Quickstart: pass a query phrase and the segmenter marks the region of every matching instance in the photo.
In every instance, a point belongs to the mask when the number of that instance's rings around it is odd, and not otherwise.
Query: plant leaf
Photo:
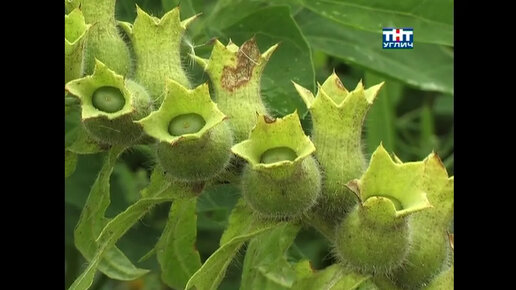
[[[196,235],[197,235],[196,228],[196,210],[197,198],[189,198],[187,199],[178,199],[172,204],[169,215],[168,221],[162,234],[156,246],[157,258],[162,270],[161,279],[169,286],[176,289],[183,289],[191,276],[201,267],[201,261],[199,253],[195,247]]]
[[[65,178],[66,178],[73,174],[75,171],[77,163],[77,154],[67,150],[65,150]]]
[[[109,180],[117,159],[126,148],[119,146],[115,146],[108,152],[106,160],[91,190],[80,216],[79,221],[74,232],[74,241],[77,248],[87,260],[93,259],[96,249],[96,245],[95,240],[108,220],[104,216],[106,210],[110,203],[110,189]],[[99,262],[98,266],[99,270],[111,278],[121,280],[132,280],[146,273],[147,270],[137,268],[131,262],[118,248],[114,247],[108,251],[105,259]]]
[[[146,213],[155,205],[164,202],[171,201],[176,198],[189,194],[189,189],[185,184],[172,183],[163,177],[163,171],[158,165],[154,170],[149,186],[142,191],[142,198],[111,220],[104,217],[105,210],[109,204],[109,177],[117,157],[124,150],[115,146],[110,152],[109,158],[102,169],[99,177],[93,187],[75,232],[75,238],[76,246],[90,262],[85,271],[75,280],[70,289],[87,289],[91,286],[97,268],[111,278],[121,280],[133,280],[145,274],[149,270],[137,269],[123,253],[114,246],[117,240],[122,236]],[[134,268],[131,272],[127,272],[129,265]],[[112,268],[117,267],[122,268],[126,264],[124,269]]]
[[[410,27],[414,29],[415,33],[414,42],[441,44],[453,46],[453,1],[447,0],[421,1],[400,1],[390,0],[384,1],[346,0],[337,1],[333,0],[303,0],[302,3],[306,8],[318,14],[323,17],[347,26],[357,29],[376,33],[381,35],[383,27],[401,28],[406,27]]]
[[[240,290],[253,289],[290,289],[296,278],[296,270],[294,266],[287,261],[285,253],[294,240],[301,227],[297,225],[289,223],[285,223],[280,226],[259,235],[253,238],[248,245],[244,263],[241,286]]]
[[[333,21],[328,20],[310,11],[303,11],[296,16],[296,20],[313,49],[319,50],[348,62],[368,69],[383,75],[388,76],[412,86],[424,90],[439,91],[453,94],[453,50],[439,45],[422,43],[414,45],[414,49],[398,50],[382,49],[381,35],[375,33],[354,29]]]
[[[221,238],[220,247],[208,258],[197,272],[191,277],[184,290],[192,288],[207,290],[216,289],[224,277],[226,270],[233,258],[240,248],[246,241],[259,234],[267,231],[273,229],[276,225],[272,222],[263,221],[253,214],[252,210],[248,207],[243,199],[240,199],[231,214],[228,227]]]

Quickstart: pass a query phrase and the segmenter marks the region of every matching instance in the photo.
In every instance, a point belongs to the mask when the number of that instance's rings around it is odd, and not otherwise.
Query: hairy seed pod
[[[204,59],[196,56],[192,56],[205,70],[208,74],[212,82],[216,101],[221,110],[229,117],[229,122],[235,138],[235,142],[240,142],[248,138],[250,132],[256,123],[257,114],[267,115],[267,111],[262,101],[260,90],[261,77],[266,64],[272,54],[279,45],[274,45],[262,54],[261,54],[254,38],[243,43],[240,47],[231,42],[226,46],[216,40],[209,60]]]
[[[158,160],[163,169],[174,179],[186,182],[196,182],[208,180],[222,172],[229,162],[231,155],[232,135],[228,125],[224,121],[227,117],[218,109],[216,104],[211,101],[207,84],[203,84],[194,89],[190,90],[173,80],[169,79],[166,84],[166,91],[164,99],[159,109],[138,122],[142,125],[145,132],[150,136],[158,140],[157,151]]]
[[[65,84],[74,79],[81,77],[83,69],[83,50],[87,32],[91,25],[86,24],[84,17],[80,9],[75,9],[65,16]]]
[[[405,288],[410,289],[418,288],[427,283],[436,275],[440,272],[450,254],[451,250],[449,244],[447,231],[453,216],[453,193],[454,177],[449,177],[444,166],[436,153],[431,153],[425,160],[425,190],[433,207],[412,217],[410,221],[410,225],[412,232],[412,245],[404,265],[395,271],[393,276],[399,285]]]
[[[145,86],[153,99],[161,103],[167,79],[172,79],[187,88],[192,87],[187,76],[182,67],[181,62],[180,50],[182,38],[187,27],[197,16],[180,21],[180,11],[178,6],[165,14],[161,19],[151,16],[137,6],[137,16],[133,25],[122,21],[121,26],[130,38],[136,59],[134,76],[135,80]]]
[[[364,172],[366,165],[366,160],[361,150],[361,144],[362,124],[367,113],[383,83],[365,90],[361,81],[351,93],[344,87],[337,75],[333,73],[319,88],[316,97],[308,90],[294,83],[297,90],[306,104],[312,117],[313,125],[312,139],[317,149],[315,156],[319,162],[324,175],[321,201],[315,209],[317,214],[321,216],[327,223],[336,223],[356,204],[356,199],[353,193],[346,188],[345,184],[353,179],[358,178]]]
[[[321,190],[321,178],[318,166],[315,160],[311,155],[316,149],[308,137],[303,132],[297,113],[295,112],[280,119],[271,119],[263,115],[259,116],[256,126],[251,132],[249,139],[233,146],[232,152],[248,161],[242,177],[243,197],[254,211],[264,217],[277,218],[299,216],[314,206]]]
[[[407,215],[429,208],[430,204],[423,189],[424,161],[401,164],[394,163],[381,144],[373,154],[369,167],[360,180],[352,180],[347,186],[356,193],[360,200],[360,204],[356,206],[342,221],[336,229],[336,252],[343,263],[359,271],[367,273],[387,273],[400,266],[406,257],[410,247],[410,229],[408,224]]]
[[[80,8],[83,14],[87,24],[92,24],[88,32],[85,45],[84,58],[84,68],[85,74],[91,74],[95,66],[95,60],[99,60],[120,75],[126,76],[129,72],[131,65],[131,60],[129,48],[119,33],[115,16],[115,0],[80,0]]]
[[[152,109],[152,100],[144,89],[138,84],[130,80],[125,79],[111,70],[101,62],[97,61],[93,75],[74,80],[66,84],[65,90],[79,98],[81,102],[82,116],[82,122],[89,135],[100,142],[113,145],[116,144],[127,145],[135,143],[142,137],[143,133],[142,127],[133,122],[142,118],[149,114]]]

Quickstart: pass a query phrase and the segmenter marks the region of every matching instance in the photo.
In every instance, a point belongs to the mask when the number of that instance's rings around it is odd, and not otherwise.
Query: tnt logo
[[[393,28],[383,28],[383,49],[413,49],[413,28],[399,28],[401,29]]]

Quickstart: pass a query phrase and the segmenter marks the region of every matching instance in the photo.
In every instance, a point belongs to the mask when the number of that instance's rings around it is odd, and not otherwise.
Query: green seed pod
[[[128,46],[124,41],[119,33],[115,16],[115,0],[80,0],[80,8],[83,13],[86,23],[92,25],[87,34],[84,59],[84,69],[86,74],[92,74],[96,64],[96,59],[99,60],[117,73],[126,76],[130,70],[131,64],[130,52]]]
[[[431,207],[423,187],[424,162],[413,162],[401,164],[393,162],[391,158],[381,144],[373,154],[368,168],[360,180],[352,180],[347,186],[356,193],[360,200],[360,204],[355,207],[342,221],[336,229],[336,252],[343,263],[359,271],[367,273],[387,273],[400,266],[407,255],[410,247],[410,233],[407,216],[413,213]]]
[[[254,38],[244,42],[240,48],[236,45],[230,42],[226,47],[216,39],[209,61],[196,56],[192,56],[205,70],[208,74],[212,82],[216,101],[221,110],[230,118],[229,123],[234,134],[235,142],[240,142],[248,138],[250,132],[256,123],[257,114],[267,115],[267,111],[262,101],[260,90],[261,77],[266,64],[272,54],[279,45],[274,45],[262,54],[261,54]]]
[[[231,156],[232,135],[228,125],[224,121],[227,117],[218,109],[216,104],[210,99],[209,90],[207,83],[201,85],[192,90],[187,89],[177,82],[169,79],[166,84],[166,90],[164,99],[159,110],[152,113],[147,117],[138,122],[143,126],[145,132],[159,141],[157,148],[157,154],[158,160],[163,169],[173,178],[185,182],[196,182],[208,180],[221,173],[228,164]]]
[[[137,141],[142,137],[143,133],[142,127],[132,121],[142,118],[149,114],[152,109],[152,100],[143,88],[132,80],[126,80],[120,75],[111,70],[101,62],[97,61],[93,75],[74,80],[66,84],[65,90],[79,98],[81,102],[82,114],[82,122],[89,135],[100,142],[113,145],[116,144],[131,144]]]
[[[409,289],[418,288],[427,283],[436,275],[440,272],[450,254],[451,250],[448,240],[448,236],[447,232],[453,215],[453,201],[454,197],[453,193],[454,177],[449,177],[445,168],[437,154],[432,153],[425,160],[425,190],[433,207],[412,217],[410,221],[410,226],[413,233],[412,238],[412,245],[404,265],[394,272],[394,277],[400,286]]]
[[[79,9],[75,9],[65,16],[65,83],[82,76],[83,52],[84,42],[86,38],[85,36],[91,25],[86,24],[82,13]]]
[[[345,184],[355,178],[359,178],[366,168],[366,160],[361,150],[361,138],[363,121],[379,90],[383,83],[365,90],[361,82],[357,86],[354,91],[350,92],[344,87],[337,75],[333,73],[319,88],[316,98],[309,90],[293,83],[309,109],[313,123],[312,139],[317,149],[315,156],[319,162],[324,175],[324,179],[321,202],[316,209],[316,213],[323,217],[326,222],[331,223],[338,222],[356,203],[356,199],[351,191],[346,188]]]
[[[137,16],[133,25],[122,21],[121,26],[130,37],[136,59],[134,78],[139,83],[143,85],[147,88],[153,99],[161,101],[165,88],[166,79],[172,79],[187,88],[192,87],[181,65],[180,48],[182,38],[187,27],[197,16],[192,17],[180,22],[180,13],[179,6],[166,13],[161,19],[151,16],[137,6]]]
[[[232,152],[248,161],[242,177],[243,197],[254,211],[265,217],[278,218],[299,216],[311,208],[315,203],[320,194],[321,186],[321,178],[318,166],[315,160],[311,155],[315,150],[314,145],[304,133],[298,116],[296,112],[279,119],[272,120],[260,114],[255,128],[251,132],[249,139],[233,146]]]

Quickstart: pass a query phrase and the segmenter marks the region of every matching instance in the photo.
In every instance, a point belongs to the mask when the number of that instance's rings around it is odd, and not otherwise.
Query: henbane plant
[[[453,181],[435,152],[418,161],[403,162],[380,143],[370,158],[365,155],[361,143],[363,121],[383,86],[383,82],[367,88],[360,81],[352,91],[346,89],[334,71],[314,92],[294,83],[313,123],[311,135],[303,125],[297,110],[283,116],[271,116],[261,95],[261,79],[266,65],[274,51],[282,48],[275,44],[262,53],[259,49],[260,36],[253,37],[237,45],[231,41],[226,45],[214,39],[210,58],[181,55],[181,46],[189,26],[198,15],[181,20],[179,6],[157,18],[135,5],[136,17],[133,23],[115,21],[115,0],[65,0],[65,92],[79,102],[81,136],[66,148],[66,177],[73,176],[79,154],[104,153],[104,163],[91,189],[74,232],[74,244],[89,264],[77,277],[69,289],[88,289],[93,285],[97,271],[114,280],[130,281],[150,276],[150,270],[138,267],[116,244],[140,219],[160,204],[172,203],[160,237],[141,261],[156,256],[162,283],[174,289],[219,289],[232,260],[240,253],[244,256],[240,289],[448,289],[453,282],[453,248],[449,242],[448,230],[453,217]],[[111,200],[110,177],[120,156],[129,151],[144,147],[153,158],[149,181],[136,200],[124,210],[109,218],[106,213]],[[198,200],[213,190],[229,184],[239,191],[217,249],[203,260],[196,247]],[[323,269],[314,270],[307,257],[295,260],[286,253],[303,229],[320,231],[334,249],[335,263]],[[182,65],[181,57],[192,57],[209,77],[209,81],[195,79]],[[222,199],[224,192],[209,197]],[[129,37],[124,39],[119,28]]]

